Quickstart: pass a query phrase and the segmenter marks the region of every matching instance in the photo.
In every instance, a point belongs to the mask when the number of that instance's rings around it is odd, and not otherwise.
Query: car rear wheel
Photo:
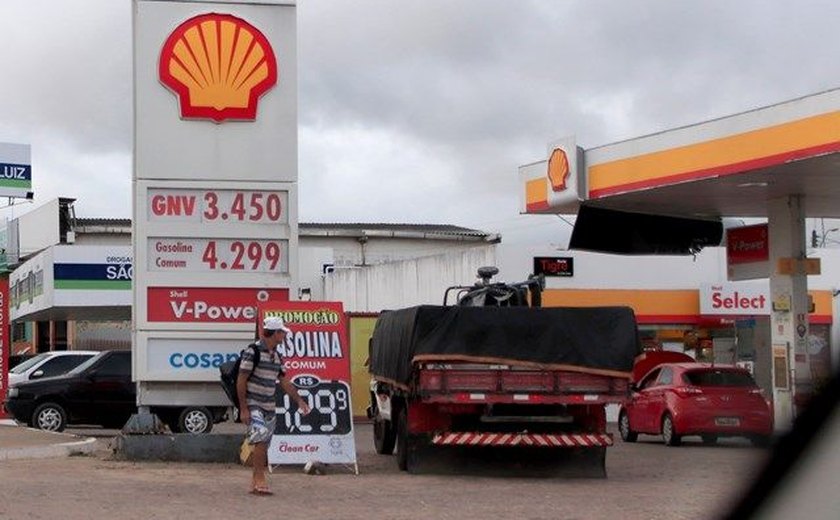
[[[39,405],[35,410],[32,417],[32,425],[37,428],[42,430],[54,432],[60,432],[65,429],[67,422],[67,415],[62,406],[56,403],[49,402]]]
[[[661,431],[663,439],[666,445],[671,446],[679,446],[681,443],[681,438],[675,431],[673,420],[670,414],[665,414],[662,420],[662,427]]]
[[[209,409],[205,407],[187,407],[181,411],[178,419],[177,428],[180,433],[201,434],[208,433],[212,430],[213,424],[213,416]]]
[[[619,429],[620,435],[623,441],[628,442],[637,442],[638,434],[630,429],[629,417],[626,411],[622,411],[619,417]]]

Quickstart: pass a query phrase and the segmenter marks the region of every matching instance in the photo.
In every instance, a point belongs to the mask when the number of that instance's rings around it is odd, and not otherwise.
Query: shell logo
[[[548,177],[553,191],[557,192],[565,190],[568,187],[566,183],[570,173],[569,162],[566,153],[563,149],[557,148],[552,152],[548,162]]]
[[[166,40],[161,51],[159,66],[160,81],[175,93],[179,100],[181,117],[187,119],[210,119],[217,123],[227,120],[255,120],[259,98],[277,83],[277,64],[273,50],[266,37],[256,28],[240,18],[224,14],[210,13],[191,18],[176,28]]]

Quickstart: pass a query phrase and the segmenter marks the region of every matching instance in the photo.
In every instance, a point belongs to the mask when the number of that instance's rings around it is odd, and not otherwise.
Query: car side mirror
[[[40,369],[35,371],[28,377],[31,379],[38,379],[44,376],[44,371]]]

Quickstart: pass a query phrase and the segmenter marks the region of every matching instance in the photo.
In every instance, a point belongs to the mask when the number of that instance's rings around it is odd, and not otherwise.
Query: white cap
[[[266,317],[263,322],[263,329],[266,330],[278,331],[278,330],[282,331],[287,334],[291,334],[292,332],[285,324],[281,317],[272,316],[270,317]]]

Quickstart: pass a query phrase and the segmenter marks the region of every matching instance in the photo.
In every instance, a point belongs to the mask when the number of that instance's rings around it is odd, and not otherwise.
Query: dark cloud
[[[569,226],[551,219],[518,216],[517,166],[543,158],[548,141],[574,133],[584,148],[718,117],[838,86],[840,79],[835,64],[840,3],[814,0],[792,3],[759,0],[686,2],[671,1],[439,0],[396,2],[391,0],[300,0],[298,6],[300,161],[300,214],[302,220],[444,222],[517,232],[531,220],[551,233],[562,233]],[[5,81],[0,82],[0,141],[31,142],[39,167],[39,193],[72,191],[84,213],[100,216],[130,217],[131,97],[131,2],[127,0],[70,1],[6,0],[0,4],[0,32],[11,45],[0,46]],[[120,204],[108,205],[122,188],[127,190]],[[78,184],[77,176],[94,180],[90,186]],[[112,169],[108,172],[84,170],[91,167]]]

